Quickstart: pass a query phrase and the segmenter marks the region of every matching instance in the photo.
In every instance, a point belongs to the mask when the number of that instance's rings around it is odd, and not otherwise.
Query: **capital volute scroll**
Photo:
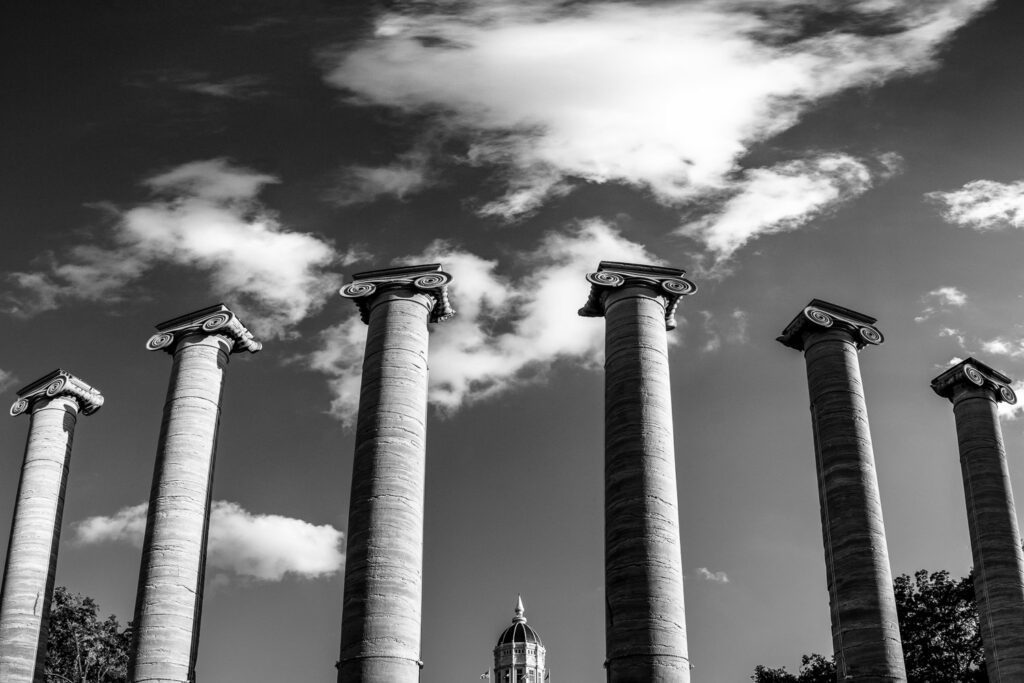
[[[369,271],[354,274],[352,282],[345,285],[339,292],[341,296],[353,300],[357,306],[363,323],[369,323],[372,300],[382,292],[399,289],[411,290],[430,296],[433,300],[429,319],[431,323],[441,322],[452,317],[455,313],[449,300],[447,285],[452,281],[452,276],[442,270],[441,264],[424,264]]]
[[[859,350],[869,345],[880,345],[885,338],[874,324],[878,321],[870,316],[818,299],[813,299],[787,326],[776,340],[788,347],[803,351],[806,336],[812,333],[832,329],[846,332]]]
[[[967,358],[946,370],[931,382],[931,387],[936,394],[953,401],[958,391],[979,389],[988,391],[996,402],[1004,402],[1012,405],[1017,403],[1017,397],[1011,386],[1012,380],[1007,376],[995,370],[986,364],[973,358]]]
[[[627,286],[641,286],[649,288],[664,299],[666,330],[673,330],[676,326],[674,315],[681,297],[693,294],[697,291],[697,286],[691,281],[683,277],[686,271],[681,269],[643,264],[636,264],[620,262],[601,261],[597,271],[587,274],[586,279],[592,285],[587,302],[578,311],[579,315],[585,317],[601,317],[605,315],[605,301],[609,293]]]
[[[9,411],[11,416],[17,416],[30,411],[33,405],[41,400],[50,400],[60,397],[71,397],[76,401],[82,414],[90,415],[98,411],[104,403],[104,398],[99,391],[82,380],[65,370],[58,368],[26,386],[17,392],[18,399],[14,402]]]
[[[217,304],[161,323],[156,326],[158,332],[147,340],[146,349],[152,351],[163,350],[173,354],[179,342],[188,335],[218,335],[232,341],[232,352],[244,350],[254,354],[262,349],[262,343],[255,340],[253,334],[243,325],[235,314],[223,304]]]

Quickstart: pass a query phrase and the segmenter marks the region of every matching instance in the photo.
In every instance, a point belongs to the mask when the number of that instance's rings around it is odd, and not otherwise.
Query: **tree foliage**
[[[99,608],[92,598],[70,593],[65,587],[56,587],[51,601],[45,670],[45,683],[123,683],[127,678],[127,667],[130,642],[130,629],[121,627],[116,617],[112,615],[103,620],[98,617]]]
[[[920,569],[913,577],[903,574],[894,579],[894,591],[906,665],[908,683],[988,683],[978,625],[972,574],[954,581],[945,570],[932,573]],[[784,668],[769,668],[759,665],[751,678],[755,683],[835,683],[837,676],[835,661],[817,654],[803,655],[799,674],[792,674]]]
[[[905,574],[895,578],[894,589],[909,683],[987,683],[982,645],[979,631],[972,574],[957,580],[951,579],[945,570],[929,574],[926,570],[919,570],[911,577]]]

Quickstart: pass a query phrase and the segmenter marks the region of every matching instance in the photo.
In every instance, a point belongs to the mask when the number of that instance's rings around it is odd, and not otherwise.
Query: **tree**
[[[123,683],[127,678],[127,667],[130,642],[130,628],[122,628],[113,614],[103,621],[98,618],[99,607],[92,598],[70,593],[65,587],[56,587],[51,601],[45,670],[45,683]]]
[[[756,683],[836,683],[836,668],[834,659],[827,659],[822,655],[816,653],[802,656],[799,675],[790,674],[785,668],[770,669],[760,665],[755,668],[755,673],[751,678]]]
[[[909,683],[988,683],[979,631],[973,584],[973,573],[958,580],[951,580],[947,571],[930,573],[921,569],[912,577],[903,573],[894,580],[894,592]],[[782,668],[773,669],[758,665],[751,679],[756,683],[835,683],[837,675],[834,659],[827,659],[817,654],[803,656],[799,674],[795,675]]]
[[[919,570],[911,577],[905,574],[895,578],[894,588],[909,683],[987,683],[974,594],[973,573],[958,580],[951,580],[947,571],[941,571],[930,574],[925,570]]]

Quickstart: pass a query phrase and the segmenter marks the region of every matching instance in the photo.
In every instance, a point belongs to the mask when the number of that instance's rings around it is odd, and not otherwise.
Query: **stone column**
[[[832,627],[832,635],[839,680],[880,682],[907,681],[863,387],[858,364],[858,351],[866,345],[878,345],[884,338],[874,326],[875,319],[842,307],[815,299],[796,316],[777,340],[789,347],[804,352],[807,369]]]
[[[586,277],[592,286],[588,301],[579,312],[581,316],[606,318],[605,381],[605,571],[607,680],[612,683],[689,682],[690,674],[685,617],[669,369],[666,331],[675,328],[674,311],[680,298],[697,290],[693,283],[681,277],[685,270],[606,261]]]
[[[448,302],[446,284],[452,279],[435,264],[358,273],[340,294],[354,300],[369,327],[365,350],[357,422],[348,530],[338,682],[343,683],[414,683],[419,680],[422,588],[422,565],[427,379],[428,323],[442,321],[454,314]]]
[[[31,413],[30,426],[18,491],[0,598],[0,681],[7,683],[43,683],[50,604],[56,569],[63,508],[74,431],[78,414],[90,415],[100,409],[104,400],[100,392],[66,371],[57,369],[17,392],[18,398],[9,411],[12,416]]]
[[[223,305],[216,305],[161,323],[146,345],[149,350],[164,350],[174,357],[163,415],[149,506],[134,619],[133,637],[128,679],[132,682],[193,683],[202,603],[212,478],[224,375],[230,353],[245,350],[255,354],[262,347],[231,311]]]
[[[970,358],[953,366],[934,379],[931,384],[934,391],[953,403],[974,565],[974,581],[980,628],[989,680],[995,683],[1024,682],[1024,559],[1005,452],[997,411],[997,402],[1017,403],[1009,378],[977,360]]]

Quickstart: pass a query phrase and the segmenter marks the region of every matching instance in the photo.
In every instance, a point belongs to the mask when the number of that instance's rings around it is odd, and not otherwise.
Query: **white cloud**
[[[914,319],[916,323],[921,323],[929,319],[938,312],[954,307],[963,307],[967,302],[967,295],[955,286],[943,286],[930,291],[921,298],[926,305]]]
[[[256,198],[265,185],[278,182],[277,178],[229,163],[222,158],[185,164],[142,181],[154,194],[152,201],[126,210],[112,209],[115,220],[106,245],[80,244],[59,255],[48,255],[43,269],[9,274],[18,291],[8,295],[10,313],[25,315],[56,308],[69,301],[119,301],[126,286],[160,263],[199,269],[207,274],[214,297],[228,301],[249,327],[262,336],[280,336],[292,325],[318,309],[335,288],[339,278],[322,270],[339,258],[331,244],[317,236],[288,230]]]
[[[925,196],[941,204],[943,218],[948,222],[980,231],[997,230],[1008,228],[1024,228],[1024,180],[1006,184],[988,180],[975,180],[964,185],[961,189],[947,192],[938,191],[929,193]]]
[[[0,391],[5,391],[12,386],[18,381],[14,374],[6,370],[0,369]]]
[[[329,525],[315,525],[302,520],[278,515],[249,513],[236,503],[216,500],[212,503],[207,563],[212,570],[264,581],[281,581],[287,574],[311,579],[338,572],[345,561],[341,547],[343,533]],[[121,509],[113,515],[91,517],[76,525],[76,542],[88,545],[106,542],[119,542],[141,547],[143,542],[148,505],[143,503]]]
[[[967,303],[967,298],[965,294],[955,286],[944,286],[931,291],[926,296],[936,299],[940,305],[960,307]]]
[[[787,162],[768,168],[754,168],[744,171],[728,198],[716,209],[698,220],[682,226],[679,233],[698,238],[715,254],[718,261],[726,260],[750,240],[761,235],[795,230],[816,216],[842,202],[863,193],[872,186],[873,174],[866,164],[845,154],[828,154],[808,159]]]
[[[548,234],[536,250],[518,254],[515,258],[523,272],[516,278],[497,273],[498,264],[439,241],[422,253],[402,260],[406,263],[439,262],[454,276],[449,286],[456,317],[433,327],[430,344],[429,400],[447,412],[525,383],[541,380],[551,365],[562,358],[594,366],[603,355],[603,325],[598,321],[578,317],[577,311],[586,300],[590,288],[583,275],[594,270],[601,260],[654,263],[659,261],[638,244],[626,240],[607,224],[594,220],[581,223],[572,232]],[[309,366],[328,375],[334,397],[331,412],[350,424],[357,410],[365,325],[354,315],[322,333],[319,350],[307,358]]]
[[[723,584],[731,582],[725,571],[718,571],[714,572],[705,567],[699,567],[696,571],[698,578],[715,583]]]
[[[933,67],[937,48],[976,14],[991,4],[990,0],[935,0],[927,2],[773,0],[770,8],[743,0],[706,0],[653,3],[470,0],[466,2],[405,3],[378,17],[374,34],[327,57],[327,82],[349,94],[351,102],[387,106],[426,117],[430,134],[463,137],[470,143],[464,162],[504,169],[505,195],[483,205],[480,213],[515,218],[581,182],[618,182],[646,190],[665,205],[681,205],[726,195],[718,230],[699,221],[692,230],[718,252],[732,251],[755,234],[796,228],[813,215],[871,185],[866,166],[846,155],[830,154],[738,174],[737,163],[754,146],[793,126],[805,112],[823,99],[850,88],[876,86],[893,78]],[[756,189],[780,193],[780,208],[752,229],[741,222]],[[815,19],[827,15],[830,31],[814,30]],[[797,196],[803,186],[811,195]]]
[[[384,196],[392,196],[400,200],[413,193],[431,184],[431,174],[426,153],[422,150],[414,150],[400,156],[398,160],[390,164],[379,166],[352,165],[342,169],[337,186],[328,192],[327,198],[338,205],[344,206],[372,201]]]
[[[719,316],[715,316],[711,311],[705,310],[698,311],[703,319],[702,328],[706,336],[706,340],[702,348],[703,352],[715,352],[721,348],[723,341],[734,344],[744,344],[749,341],[748,330],[748,314],[740,309],[736,309],[723,319]]]

